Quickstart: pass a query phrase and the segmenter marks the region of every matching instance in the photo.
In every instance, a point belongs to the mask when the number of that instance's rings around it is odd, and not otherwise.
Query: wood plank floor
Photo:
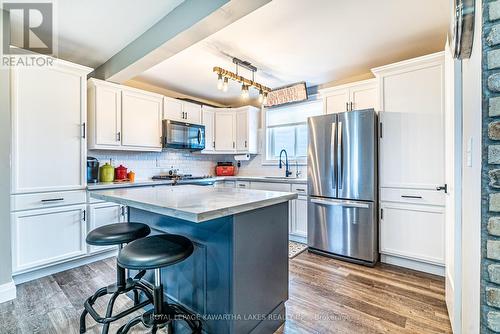
[[[374,268],[368,268],[312,254],[305,251],[290,261],[290,296],[287,305],[287,322],[278,330],[278,334],[313,333],[451,333],[444,298],[444,282],[442,278],[396,267],[381,264]],[[112,258],[32,281],[18,286],[18,296],[16,300],[0,304],[0,334],[23,334],[42,333],[67,334],[78,333],[78,321],[84,300],[99,288],[115,281],[114,260]],[[89,317],[87,321],[88,327],[87,333],[99,333],[102,328]],[[116,311],[132,305],[131,300],[123,296],[116,304]],[[102,298],[96,304],[98,310],[102,313],[107,299]],[[124,320],[111,326],[110,333],[115,333],[117,328],[126,321]],[[133,333],[146,333],[145,328],[138,327]]]

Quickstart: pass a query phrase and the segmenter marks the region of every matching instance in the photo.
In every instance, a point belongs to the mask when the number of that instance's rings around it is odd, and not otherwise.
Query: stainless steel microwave
[[[203,150],[205,147],[205,126],[203,125],[193,124],[170,120],[163,120],[162,125],[162,138],[163,148],[187,149],[192,150]]]

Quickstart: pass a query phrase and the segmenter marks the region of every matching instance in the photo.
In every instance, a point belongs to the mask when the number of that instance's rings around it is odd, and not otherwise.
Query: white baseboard
[[[35,269],[31,271],[18,274],[13,274],[13,280],[16,285],[54,274],[60,272],[74,268],[117,255],[117,250],[113,249],[113,250],[108,251],[89,256],[69,261],[38,269]]]
[[[403,258],[389,255],[381,254],[381,262],[394,265],[411,269],[432,274],[445,277],[445,267],[428,263],[422,262],[417,261]]]
[[[13,280],[11,280],[11,281],[4,284],[0,285],[0,304],[14,299],[16,298],[16,288],[15,284]]]

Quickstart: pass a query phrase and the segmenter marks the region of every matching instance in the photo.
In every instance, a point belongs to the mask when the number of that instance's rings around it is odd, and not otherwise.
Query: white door
[[[377,109],[377,92],[375,84],[369,84],[356,86],[351,87],[350,92],[350,100],[352,104],[352,110],[357,110],[370,109],[372,108]]]
[[[445,130],[445,179],[448,189],[445,199],[446,210],[445,227],[446,266],[445,273],[445,298],[453,331],[457,334],[461,333],[461,311],[462,307],[461,284],[462,269],[461,265],[462,251],[461,241],[462,237],[461,218],[461,184],[462,138],[461,133],[462,129],[461,82],[461,63],[453,58],[446,42],[445,59],[446,87]]]
[[[326,113],[329,114],[335,113],[344,112],[349,110],[349,89],[340,89],[333,92],[329,92],[324,100]]]
[[[249,124],[248,123],[249,116],[247,110],[242,111],[238,111],[236,114],[236,147],[237,151],[244,152],[248,151],[249,136],[248,135]]]
[[[443,243],[445,230],[444,227],[444,208],[436,206],[430,206],[381,202],[381,209],[382,211],[380,223],[380,251],[381,253],[420,261],[437,265],[444,265],[445,248]]]
[[[299,196],[297,200],[293,201],[295,202],[293,214],[292,229],[290,233],[302,237],[307,237],[307,197],[303,196]]]
[[[213,152],[215,149],[215,113],[214,108],[203,106],[202,113],[202,122],[205,127],[205,149],[201,152]]]
[[[162,106],[162,97],[145,94],[136,91],[122,90],[122,145],[134,148],[156,150],[161,150],[161,128]]]
[[[85,240],[86,232],[85,211],[86,205],[73,205],[54,208],[23,211],[13,213],[11,218],[12,228],[13,271],[18,272],[26,270],[78,256],[86,254],[86,245]]]
[[[95,107],[95,144],[98,145],[121,146],[121,142],[120,138],[121,134],[121,89],[105,86],[95,85],[95,95],[94,99]]]
[[[428,67],[387,75],[383,79],[383,103],[380,115],[382,126],[382,136],[380,140],[380,187],[423,189],[437,190],[435,188],[444,184],[444,86],[443,80],[444,68],[442,62]]]
[[[184,121],[183,105],[182,101],[167,97],[164,97],[163,119],[165,119],[177,121]]]
[[[12,193],[39,192],[78,189],[83,189],[86,185],[86,142],[84,138],[84,124],[86,120],[86,76],[62,65],[29,68],[17,67],[12,70],[12,118],[13,123],[12,144]]]
[[[235,151],[235,113],[231,111],[229,112],[224,112],[220,111],[215,113],[215,143],[216,141],[215,150],[218,151],[229,151],[227,152]]]
[[[126,221],[126,207],[115,203],[105,202],[107,203],[103,203],[93,204],[89,205],[89,231],[90,231],[101,226],[117,223],[120,223]],[[105,250],[108,250],[117,246],[94,246],[90,245],[88,250],[92,253]]]
[[[201,124],[201,106],[197,104],[187,102],[183,102],[183,109],[185,116],[185,122],[193,124]]]

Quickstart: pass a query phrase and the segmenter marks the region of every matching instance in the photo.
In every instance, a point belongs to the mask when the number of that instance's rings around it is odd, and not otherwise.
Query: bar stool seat
[[[150,230],[149,226],[141,223],[135,223],[132,222],[128,223],[119,223],[111,224],[99,227],[89,232],[86,238],[86,242],[91,245],[99,246],[118,245],[129,243],[134,240],[148,236],[150,234]]]
[[[183,260],[190,256],[193,252],[194,248],[192,242],[187,238],[179,235],[167,234],[162,234],[149,237],[145,239],[132,242],[123,249],[118,256],[117,260],[119,265],[125,268],[139,270],[144,270],[160,268],[174,264]]]
[[[123,248],[117,259],[119,266],[129,269],[142,270],[154,269],[153,304],[154,308],[147,311],[141,315],[130,320],[118,330],[117,334],[125,334],[129,332],[133,326],[142,323],[145,327],[150,328],[152,334],[157,333],[158,329],[167,326],[167,333],[173,333],[173,321],[178,320],[183,320],[188,326],[192,333],[198,334],[202,332],[202,326],[201,322],[197,317],[182,306],[164,301],[164,282],[161,277],[161,268],[175,264],[184,260],[190,256],[194,250],[194,246],[190,239],[183,236],[170,234],[162,234],[147,237],[133,241]]]

